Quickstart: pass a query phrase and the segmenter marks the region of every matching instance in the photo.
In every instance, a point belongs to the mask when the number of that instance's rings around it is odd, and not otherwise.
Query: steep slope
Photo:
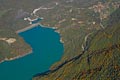
[[[115,24],[114,21],[110,27],[109,25],[104,29],[102,29],[94,33],[95,34],[90,37],[92,38],[88,38],[88,42],[87,42],[89,46],[85,46],[87,47],[89,47],[82,52],[81,51],[79,55],[69,60],[67,60],[61,64],[57,66],[53,66],[50,70],[44,73],[41,73],[34,76],[33,80],[119,80],[120,78],[120,43],[120,35],[119,37],[120,31],[120,19],[118,19],[120,15],[120,10],[118,7],[118,9],[110,15],[113,16],[109,18],[108,23],[112,20],[118,21]],[[77,47],[77,50],[74,50],[73,52],[74,54],[79,50]],[[117,18],[116,16],[117,14]]]
[[[32,17],[31,12],[36,8],[42,7],[46,10],[39,10],[36,14],[37,16],[42,17],[44,18],[41,23],[42,24],[49,27],[54,27],[59,34],[60,32],[61,38],[61,42],[65,43],[64,44],[64,54],[60,62],[54,64],[50,69],[50,70],[40,75],[39,73],[35,79],[37,79],[46,80],[44,79],[53,80],[59,79],[62,80],[72,80],[74,79],[81,80],[81,78],[86,79],[93,79],[100,78],[104,72],[105,74],[102,79],[107,79],[104,76],[108,75],[108,79],[110,74],[111,78],[113,73],[115,69],[117,71],[115,76],[119,79],[119,75],[116,75],[119,70],[119,64],[117,62],[119,58],[119,28],[119,24],[117,25],[119,19],[118,14],[119,16],[119,10],[117,16],[118,17],[112,16],[111,13],[114,12],[119,6],[119,0],[19,0],[21,1],[15,0],[12,1],[8,0],[0,0],[0,54],[0,61],[4,60],[5,59],[10,59],[13,57],[18,56],[24,53],[31,51],[31,48],[14,32],[29,25],[28,21],[24,21],[24,18],[30,16],[28,17]],[[110,24],[111,28],[106,28],[108,24],[107,21],[109,20],[107,19],[111,20],[112,25]],[[118,64],[117,68],[117,70],[115,65],[111,64],[113,60],[114,57],[117,65]],[[8,42],[9,40],[11,44],[11,39],[16,42],[9,45]],[[117,19],[109,19],[109,18],[110,14],[111,18],[115,18]],[[115,54],[117,55],[115,57],[114,54]],[[94,76],[98,76],[99,77],[94,77]],[[50,9],[46,9],[47,8],[51,8]],[[114,24],[112,23],[114,20]],[[101,62],[101,64],[97,63]],[[109,66],[111,66],[110,68],[109,70]],[[113,70],[113,72],[109,71]],[[113,56],[111,57],[112,54]]]

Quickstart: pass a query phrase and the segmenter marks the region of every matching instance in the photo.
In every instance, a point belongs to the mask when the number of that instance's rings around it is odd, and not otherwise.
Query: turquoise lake
[[[41,72],[47,71],[50,67],[50,66],[61,59],[63,51],[63,45],[64,44],[60,43],[60,37],[58,33],[54,32],[54,30],[49,28],[46,28],[38,26],[34,28],[24,32],[20,33],[19,35],[23,37],[26,42],[33,48],[33,52],[30,54],[18,59],[10,61],[6,61],[2,63],[0,63],[0,80],[32,80],[33,75],[34,75]]]

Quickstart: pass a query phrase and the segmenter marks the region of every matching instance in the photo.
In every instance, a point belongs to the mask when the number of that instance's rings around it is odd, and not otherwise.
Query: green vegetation
[[[22,38],[18,36],[19,35],[15,33],[11,30],[4,29],[0,29],[0,38],[6,38],[6,40],[10,38],[13,38],[17,40],[13,43],[11,44],[8,43],[4,40],[0,40],[0,61],[2,61],[6,59],[6,60],[9,59],[7,60],[14,58],[14,57],[18,57],[19,55],[19,57],[24,55],[30,52],[31,50],[30,46],[27,45]]]
[[[26,54],[31,52],[32,49],[31,48],[17,33],[15,33],[16,31],[25,27],[29,25],[28,22],[23,20],[24,17],[29,16],[30,16],[30,14],[33,10],[34,9],[37,7],[38,7],[46,2],[48,0],[38,1],[40,0],[35,1],[31,0],[25,0],[27,1],[23,0],[22,1],[16,0],[18,1],[14,0],[13,1],[7,0],[1,0],[0,3],[0,62],[6,60],[13,59],[13,58],[22,56],[26,55]],[[6,41],[12,39],[10,38],[17,40],[14,43],[10,43],[10,44]],[[22,14],[25,13],[26,13],[26,15]],[[22,12],[22,13],[19,12],[23,11]]]
[[[22,38],[18,36],[19,35],[14,32],[25,27],[29,25],[28,22],[23,20],[24,17],[34,17],[30,15],[33,10],[40,7],[51,8],[52,6],[52,9],[44,10],[40,10],[35,14],[37,15],[44,18],[41,22],[44,26],[53,27],[57,27],[56,31],[60,32],[61,39],[64,45],[64,54],[61,60],[53,65],[50,69],[50,71],[54,70],[56,67],[65,62],[66,62],[61,68],[55,71],[51,72],[46,75],[37,75],[39,76],[33,78],[33,80],[98,80],[119,80],[120,76],[120,61],[119,63],[120,57],[119,59],[120,53],[120,36],[118,35],[120,32],[120,19],[119,0],[56,0],[58,1],[52,0],[11,0],[13,1],[7,0],[1,0],[0,3],[0,38],[14,38],[18,41],[10,45],[6,42],[4,40],[0,40],[0,61],[4,60],[6,58],[10,59],[11,58],[19,55],[23,55],[31,50],[30,46],[27,45]],[[25,15],[22,13],[27,13]],[[20,15],[19,12],[22,12]],[[98,2],[100,1],[101,3]]]
[[[32,11],[36,8],[43,6],[44,7],[51,8],[49,7],[54,7],[53,9],[47,10],[42,10],[37,12],[37,15],[44,18],[44,19],[42,22],[43,25],[50,25],[50,27],[54,27],[61,28],[57,30],[63,31],[62,32],[61,36],[65,34],[67,36],[69,33],[70,35],[72,30],[74,35],[74,32],[78,37],[76,39],[75,36],[72,37],[78,41],[80,36],[82,40],[81,39],[80,43],[74,41],[75,45],[76,44],[78,45],[72,49],[69,51],[69,50],[66,51],[68,55],[70,51],[71,53],[69,57],[65,56],[64,57],[68,59],[68,58],[72,58],[74,56],[78,54],[78,53],[74,55],[72,53],[73,51],[80,47],[83,41],[84,37],[87,32],[84,32],[85,30],[84,26],[85,27],[86,27],[85,24],[80,28],[80,26],[78,22],[81,17],[83,16],[83,20],[85,16],[83,15],[79,17],[80,14],[78,9],[75,7],[78,7],[79,6],[78,3],[75,2],[71,4],[68,4],[65,0],[57,1],[58,2],[58,6],[56,5],[55,4],[54,0],[53,1],[47,0],[40,0],[32,1],[34,0],[29,0],[23,1],[25,0],[20,1],[12,0],[14,1],[6,0],[1,0],[0,3],[0,38],[5,38],[10,39],[8,38],[13,38],[17,40],[14,44],[10,45],[4,40],[0,40],[1,44],[0,47],[1,57],[2,57],[0,60],[1,61],[6,58],[12,58],[13,56],[17,56],[25,53],[30,51],[32,49],[26,44],[25,44],[24,40],[19,37],[15,32],[20,29],[25,28],[23,27],[29,26],[28,22],[23,20],[25,19],[24,18],[28,16],[30,17],[34,17],[30,15]],[[86,2],[88,2],[88,0],[85,0],[85,1],[83,5],[86,7],[88,6]],[[63,20],[65,17],[65,22],[59,23],[59,21]],[[80,30],[83,32],[79,37],[79,30]],[[72,18],[78,18],[77,21],[72,20]],[[74,40],[70,40],[67,44],[72,42]],[[73,29],[72,26],[77,27],[79,27],[74,29]],[[68,40],[71,39],[73,38],[71,38],[64,38]],[[78,33],[75,33],[78,28]],[[70,5],[75,5],[72,7],[70,7]],[[90,3],[97,1],[97,0],[93,1]],[[67,30],[68,34],[65,33]],[[79,8],[83,7],[84,6],[80,6],[81,7]],[[81,1],[78,2],[81,3]],[[73,9],[72,10],[72,11],[69,10]],[[81,29],[82,27],[84,29]],[[78,50],[81,51],[81,50],[82,49]],[[3,58],[2,56],[4,54]],[[15,54],[10,54],[13,53]],[[5,55],[7,55],[8,53],[8,56]],[[82,36],[83,34],[83,38]],[[67,46],[66,44],[65,46]],[[22,49],[21,47],[22,45]],[[72,46],[70,47],[72,48]],[[54,14],[56,15],[53,15]],[[70,15],[67,15],[68,14]],[[18,50],[19,49],[21,50]]]
[[[38,75],[34,77],[33,80],[116,80],[120,78],[120,71],[119,73],[120,66],[119,62],[120,58],[119,59],[120,53],[120,36],[118,35],[120,32],[120,20],[118,19],[120,15],[119,14],[119,7],[118,9],[113,11],[114,12],[109,11],[110,15],[106,18],[102,20],[105,21],[105,27],[106,28],[102,29],[100,23],[100,18],[99,13],[94,13],[93,10],[91,10],[87,8],[84,9],[80,10],[80,14],[79,15],[79,10],[75,11],[75,9],[72,11],[74,12],[63,17],[67,20],[66,21],[62,26],[62,22],[59,26],[58,23],[54,23],[54,25],[58,25],[58,31],[59,31],[63,41],[64,41],[64,54],[60,62],[55,63],[50,69],[50,72],[41,74],[36,74]],[[88,37],[88,50],[85,50],[84,54],[82,51],[83,51],[81,45],[84,44],[85,36],[90,33],[92,33],[93,34]],[[71,17],[71,16],[73,13],[74,17],[78,19],[74,21],[70,20],[73,16]],[[74,59],[70,61],[70,59],[74,58],[76,56],[80,56],[78,55],[82,54],[82,56],[76,59]],[[58,68],[59,65],[63,64],[66,60],[67,62],[62,67]],[[79,24],[77,22],[77,21],[81,21],[81,20],[85,23]],[[67,14],[67,12],[63,12],[62,14]],[[49,23],[45,22],[45,23],[50,25],[50,20]],[[97,23],[93,24],[93,22],[94,21]],[[68,24],[66,23],[68,20]],[[76,16],[78,16],[80,17],[75,17]],[[116,23],[113,22],[116,21]],[[59,11],[61,10],[60,8]],[[112,24],[111,26],[109,25]],[[58,69],[56,70],[57,67]]]
[[[50,80],[48,79],[55,80],[119,80],[120,76],[120,56],[119,58],[120,54],[120,36],[118,35],[120,32],[120,22],[118,22],[118,23],[110,27],[108,26],[105,30],[101,30],[96,33],[92,39],[90,43],[88,51],[85,52],[81,57],[66,64],[62,67],[56,71],[49,74],[45,75],[44,74],[37,77],[33,78],[33,80]],[[111,14],[114,15],[114,14],[115,13]],[[75,53],[77,52],[72,52]]]

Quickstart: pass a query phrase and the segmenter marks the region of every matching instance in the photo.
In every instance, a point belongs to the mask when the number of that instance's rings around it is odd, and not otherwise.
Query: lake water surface
[[[58,33],[54,32],[54,30],[49,28],[44,28],[39,26],[37,27],[36,27],[27,31],[20,33],[19,35],[23,37],[28,44],[30,44],[33,49],[33,52],[30,54],[21,58],[15,60],[9,61],[4,62],[0,64],[0,80],[31,80],[33,75],[34,75],[41,72],[47,71],[50,67],[51,65],[60,60],[61,57],[63,52],[63,46],[61,42],[60,44],[60,37]]]

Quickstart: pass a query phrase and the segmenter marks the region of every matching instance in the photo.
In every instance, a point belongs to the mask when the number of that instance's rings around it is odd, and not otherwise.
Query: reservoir
[[[34,75],[41,72],[47,71],[50,67],[50,66],[61,59],[63,51],[63,45],[64,44],[60,43],[60,38],[59,34],[54,31],[53,29],[37,26],[38,27],[36,27],[21,33],[19,35],[24,38],[25,41],[32,47],[33,51],[32,53],[18,59],[17,59],[10,61],[6,61],[2,63],[0,63],[0,80],[32,80],[33,75]]]

